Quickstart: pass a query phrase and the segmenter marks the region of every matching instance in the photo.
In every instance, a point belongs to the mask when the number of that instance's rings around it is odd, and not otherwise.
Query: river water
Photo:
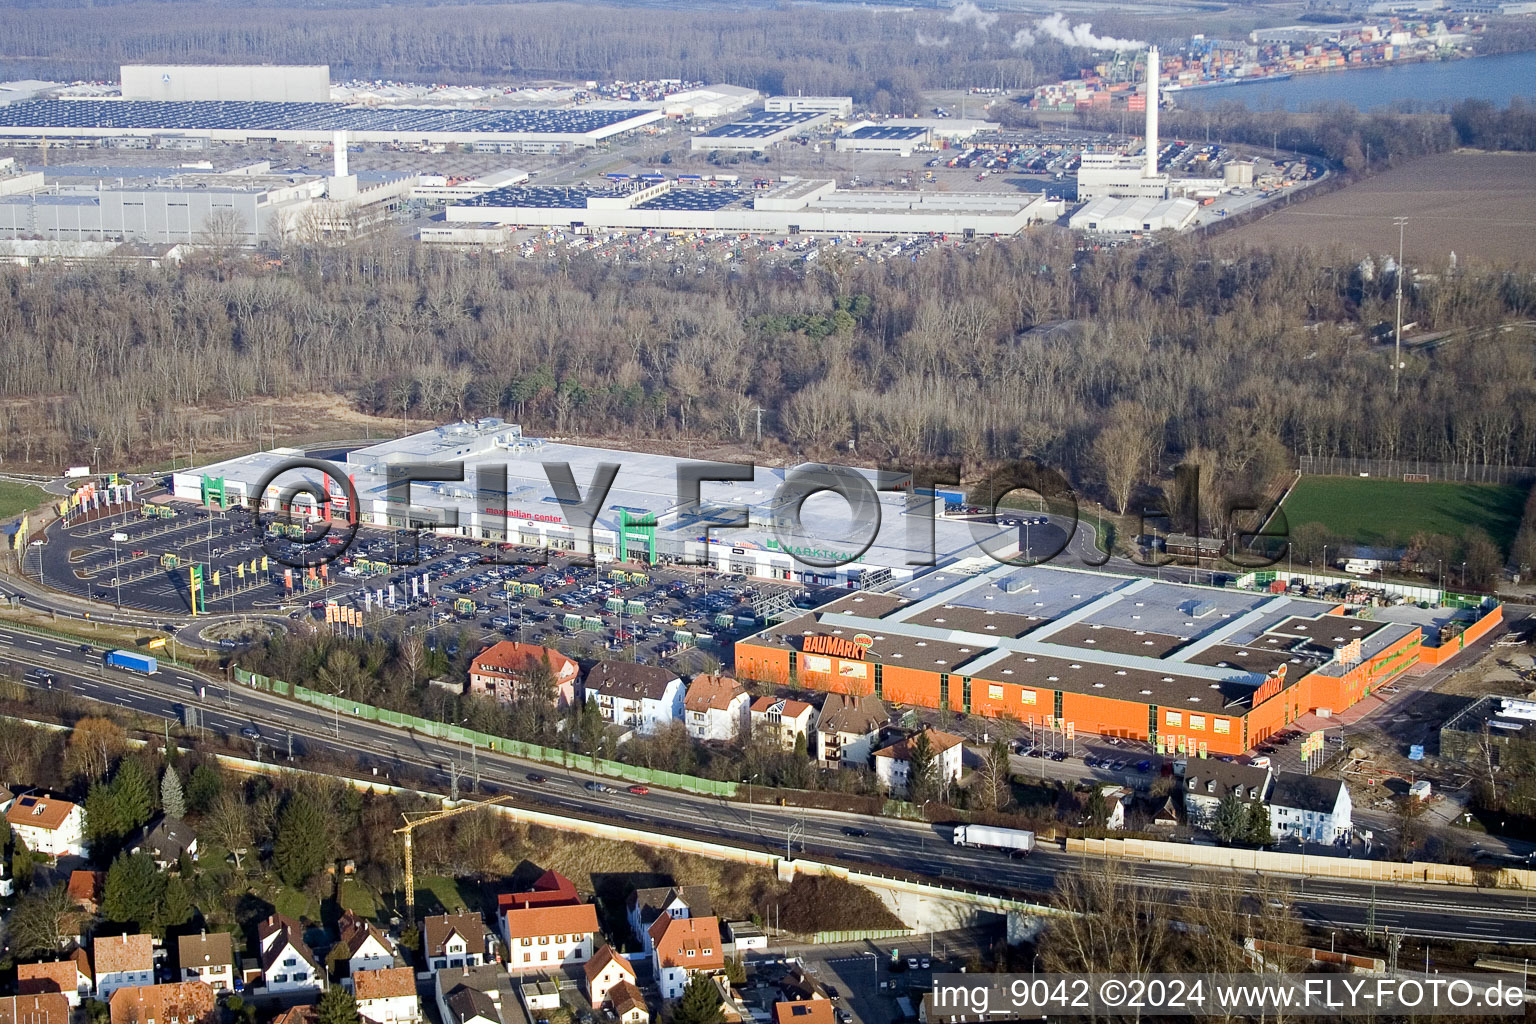
[[[1169,94],[1180,107],[1208,107],[1236,101],[1256,110],[1302,111],[1345,102],[1363,111],[1403,104],[1410,109],[1440,110],[1468,97],[1489,100],[1502,108],[1515,96],[1536,101],[1536,52],[1521,52],[1460,60],[1428,62],[1300,75],[1284,81],[1177,91]]]

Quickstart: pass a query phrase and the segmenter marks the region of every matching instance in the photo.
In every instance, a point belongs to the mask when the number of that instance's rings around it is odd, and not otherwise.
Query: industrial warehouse
[[[941,569],[883,592],[857,592],[767,628],[736,643],[736,673],[744,678],[856,695],[874,694],[887,702],[1009,719],[1057,731],[1069,740],[1077,733],[1148,741],[1165,753],[1218,756],[1243,753],[1307,714],[1330,718],[1418,665],[1441,664],[1503,619],[1500,605],[1476,609],[1457,640],[1441,645],[1443,615],[1409,605],[1351,615],[1343,605],[1248,589],[1219,589],[1066,568],[1001,566],[973,576]]]
[[[566,464],[584,496],[604,463],[620,466],[589,533],[595,558],[647,562],[689,560],[756,577],[834,586],[873,586],[885,580],[910,578],[925,565],[955,563],[994,564],[977,541],[980,534],[998,558],[1017,554],[1018,531],[946,518],[941,501],[959,502],[960,495],[939,493],[931,504],[932,543],[913,537],[904,491],[879,491],[874,535],[849,521],[849,503],[836,494],[816,494],[801,503],[785,483],[795,469],[756,467],[750,480],[703,484],[700,503],[679,503],[679,472],[700,463],[664,456],[557,443],[523,435],[520,426],[492,418],[440,427],[352,451],[334,469],[355,487],[361,524],[426,529],[457,536],[562,550],[588,550],[588,530],[571,517],[551,484],[547,466]],[[303,455],[296,449],[275,449],[172,475],[175,498],[228,507],[250,503],[264,485],[261,506],[271,511],[287,507],[305,515],[348,516],[345,488],[314,470],[292,469],[275,478],[269,475]],[[447,467],[463,479],[413,485],[410,509],[390,501],[387,476],[392,465],[424,464]],[[289,492],[304,481],[330,495],[333,507],[321,507],[311,495]],[[852,471],[873,483],[874,472]],[[727,524],[742,520],[748,525],[730,530]]]
[[[644,181],[594,186],[500,188],[446,208],[446,222],[475,232],[489,225],[560,227],[581,231],[626,230],[703,230],[787,235],[923,233],[984,236],[1015,234],[1032,224],[1054,220],[1062,214],[1062,205],[1039,193],[960,193],[905,191],[856,192],[840,190],[832,179],[789,180],[765,190],[722,186],[688,187],[672,181]]]
[[[327,144],[339,130],[347,132],[354,143],[411,145],[494,143],[540,151],[552,148],[590,148],[611,137],[664,119],[661,108],[593,107],[555,109],[462,110],[438,108],[366,108],[334,103],[224,100],[174,101],[115,99],[76,99],[20,102],[0,107],[0,136],[24,139],[156,139],[170,135],[229,143],[278,142]]]
[[[0,238],[71,244],[108,242],[256,247],[299,236],[314,239],[347,236],[366,230],[388,216],[417,185],[417,175],[385,171],[348,173],[346,140],[334,144],[334,166],[330,175],[309,171],[274,172],[267,161],[213,168],[97,165],[56,165],[43,170],[23,171],[11,157],[0,161]]]

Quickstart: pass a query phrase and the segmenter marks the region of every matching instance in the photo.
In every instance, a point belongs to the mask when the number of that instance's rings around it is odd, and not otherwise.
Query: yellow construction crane
[[[441,811],[428,811],[406,812],[401,816],[407,821],[403,827],[395,829],[395,833],[403,836],[405,882],[405,904],[407,925],[415,925],[415,898],[413,848],[413,830],[417,827],[504,802],[511,799],[511,793],[482,801],[462,804],[453,808]]]

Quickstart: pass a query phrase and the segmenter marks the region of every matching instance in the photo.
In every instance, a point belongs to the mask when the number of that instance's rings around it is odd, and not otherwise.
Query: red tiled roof
[[[929,728],[913,736],[903,738],[890,745],[875,752],[876,757],[890,757],[896,760],[909,760],[913,743],[919,734],[928,736],[931,751],[935,754],[942,753],[964,742],[962,737],[935,729]]]
[[[663,914],[652,924],[650,932],[658,965],[703,969],[724,967],[724,959],[718,917],[676,918]],[[694,955],[687,955],[691,949]]]
[[[637,1008],[648,1011],[643,993],[635,984],[629,981],[621,981],[610,989],[608,995],[608,1000],[612,1003],[615,1014],[620,1017],[627,1015],[630,1011]]]
[[[509,910],[506,914],[508,940],[559,934],[587,934],[599,931],[595,907],[588,903],[570,905],[539,907]]]
[[[775,1003],[773,1008],[774,1024],[834,1024],[834,1014],[831,1001],[826,999],[813,999],[797,1001],[782,1001]]]
[[[538,645],[509,641],[501,641],[481,651],[471,662],[471,672],[504,675],[512,675],[529,671],[547,656],[557,684],[576,678],[579,669],[576,662],[554,649]]]
[[[170,1016],[176,1016],[181,1024],[206,1021],[215,1016],[216,999],[212,988],[203,981],[185,981],[167,984],[123,987],[113,992],[110,999],[111,1024],[168,1024]]]
[[[636,973],[632,964],[625,958],[617,954],[610,945],[605,944],[597,952],[584,966],[584,972],[589,988],[593,982],[609,964],[617,963],[625,974],[633,981],[636,977]]]
[[[146,934],[97,937],[94,943],[94,955],[97,977],[128,971],[147,971],[153,968],[152,937]]]
[[[13,826],[27,826],[40,828],[51,831],[59,828],[77,805],[65,800],[48,796],[29,795],[18,798],[6,812],[6,821]]]
[[[777,704],[782,704],[781,715],[786,718],[799,718],[814,707],[811,704],[797,700],[770,696],[762,696],[753,701],[750,707],[751,712],[766,713]]]
[[[60,993],[45,993],[0,998],[0,1024],[69,1024],[71,1011],[66,996]]]
[[[522,909],[535,906],[552,906],[579,903],[579,896],[572,880],[551,869],[544,872],[527,891],[498,894],[498,913],[511,909]]]
[[[74,993],[78,988],[79,966],[73,959],[41,963],[17,965],[18,992],[23,995],[32,995],[51,992]]]
[[[375,970],[362,970],[353,975],[355,998],[359,1001],[374,999],[415,996],[416,992],[414,970],[408,966]]]
[[[731,702],[745,692],[740,682],[732,677],[720,675],[701,674],[692,679],[685,696],[685,707],[686,711],[701,712],[709,710],[729,710]]]

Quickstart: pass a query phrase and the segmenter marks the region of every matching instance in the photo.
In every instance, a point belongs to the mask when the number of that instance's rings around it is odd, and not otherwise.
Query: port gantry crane
[[[425,811],[405,812],[401,815],[407,823],[402,827],[395,829],[394,833],[403,835],[406,922],[408,926],[415,926],[415,897],[413,847],[413,830],[421,826],[508,801],[512,798],[510,793],[482,801],[463,803],[451,808],[439,811]]]

